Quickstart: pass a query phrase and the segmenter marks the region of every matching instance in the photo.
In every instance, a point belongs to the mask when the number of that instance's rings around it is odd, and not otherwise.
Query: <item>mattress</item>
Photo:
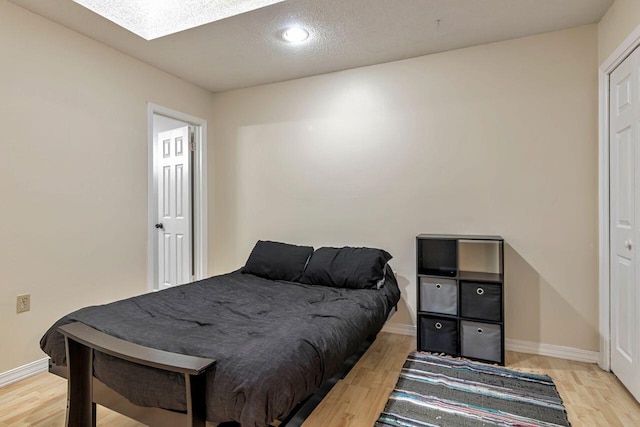
[[[283,419],[299,403],[314,393],[321,384],[337,373],[345,360],[380,331],[388,315],[399,300],[400,292],[392,274],[387,274],[385,285],[380,289],[346,289],[270,280],[237,271],[196,282],[103,305],[84,308],[65,316],[53,325],[42,338],[41,347],[57,366],[65,366],[65,351],[64,338],[57,330],[58,326],[77,321],[116,337],[145,346],[172,352],[216,359],[215,369],[207,373],[207,420],[214,422],[237,421],[244,427],[262,427],[277,419]],[[135,404],[179,411],[186,411],[184,378],[180,375],[131,363],[96,352],[94,363],[94,376]]]

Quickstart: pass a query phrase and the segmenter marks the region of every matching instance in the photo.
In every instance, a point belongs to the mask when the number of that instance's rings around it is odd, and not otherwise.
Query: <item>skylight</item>
[[[284,1],[285,0],[72,0],[77,3],[147,40],[151,40],[254,10]]]

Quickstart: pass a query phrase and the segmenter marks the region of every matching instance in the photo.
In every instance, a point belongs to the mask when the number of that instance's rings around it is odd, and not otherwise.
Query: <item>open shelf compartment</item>
[[[498,283],[503,281],[503,241],[472,239],[462,239],[458,241],[458,263],[459,271],[457,276],[459,280],[478,281]]]
[[[456,277],[458,270],[458,247],[456,239],[419,239],[417,248],[418,264],[418,274],[425,275],[448,277]]]

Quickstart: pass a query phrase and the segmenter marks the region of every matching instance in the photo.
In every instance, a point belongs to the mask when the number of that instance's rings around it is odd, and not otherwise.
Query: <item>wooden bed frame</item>
[[[96,403],[150,426],[159,427],[206,427],[206,403],[205,399],[206,379],[205,373],[215,368],[215,360],[168,352],[139,345],[114,337],[78,322],[74,322],[57,328],[65,338],[67,367],[61,367],[50,362],[49,371],[68,380],[66,427],[96,427]],[[184,375],[187,403],[186,413],[151,407],[144,407],[133,404],[93,376],[93,356],[94,350],[131,362]],[[374,341],[376,337],[372,337],[363,343],[360,349],[346,360],[338,373],[321,385],[317,392],[302,402],[284,419],[280,421],[279,427],[299,427],[339,380],[345,377]],[[395,306],[389,314],[387,320],[398,310]],[[224,423],[219,426],[225,426],[240,425],[234,423]]]
[[[161,426],[182,425],[193,427],[206,427],[205,372],[210,368],[215,366],[215,360],[167,352],[138,345],[109,335],[78,322],[74,322],[57,328],[65,338],[67,365],[66,374],[68,385],[66,427],[96,427],[96,404],[100,404],[144,423]],[[118,394],[93,377],[93,350],[135,363],[184,375],[187,401],[187,414],[153,408],[142,408],[127,401],[121,403]],[[52,372],[61,374],[63,370],[52,370]]]

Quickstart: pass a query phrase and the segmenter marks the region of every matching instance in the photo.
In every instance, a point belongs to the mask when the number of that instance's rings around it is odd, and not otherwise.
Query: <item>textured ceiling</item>
[[[215,92],[281,81],[380,63],[598,22],[614,0],[290,0],[257,10],[150,41],[141,38],[70,0],[9,0],[16,4],[197,85]],[[310,41],[300,45],[291,45],[279,39],[278,34],[285,26],[299,24],[311,31]]]

